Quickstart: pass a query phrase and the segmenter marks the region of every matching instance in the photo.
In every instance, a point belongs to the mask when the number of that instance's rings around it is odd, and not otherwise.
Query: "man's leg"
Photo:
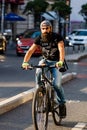
[[[39,85],[39,84],[41,80],[41,76],[42,70],[39,68],[37,68],[36,71],[35,80],[36,78],[36,86],[38,89]],[[43,59],[39,61],[39,65],[43,64],[44,62],[45,64],[45,60]]]
[[[53,77],[54,81],[53,79],[53,85],[55,90],[57,94],[57,99],[59,103],[59,114],[61,118],[64,118],[66,115],[66,108],[65,103],[66,103],[64,95],[64,91],[62,85],[61,84],[62,78],[62,74],[55,68],[54,67],[52,71]]]

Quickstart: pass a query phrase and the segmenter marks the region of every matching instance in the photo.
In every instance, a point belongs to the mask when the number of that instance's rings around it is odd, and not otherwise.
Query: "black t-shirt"
[[[41,46],[42,50],[42,54],[46,59],[54,61],[58,61],[59,60],[59,56],[58,43],[61,41],[63,41],[62,35],[61,37],[60,35],[56,33],[52,33],[52,39],[51,37],[50,42],[44,42],[41,37],[42,36],[40,36],[36,38],[34,43],[37,45]]]

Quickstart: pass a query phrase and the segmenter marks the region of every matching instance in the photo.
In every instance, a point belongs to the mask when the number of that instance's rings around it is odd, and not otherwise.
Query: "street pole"
[[[1,22],[1,31],[3,35],[4,29],[4,10],[5,4],[5,0],[2,0],[2,9]]]
[[[71,27],[70,18],[70,14],[66,19],[66,21],[68,21],[66,30],[68,30],[65,32],[69,33],[67,35],[71,32]],[[71,0],[66,0],[66,3],[69,7],[71,3]]]

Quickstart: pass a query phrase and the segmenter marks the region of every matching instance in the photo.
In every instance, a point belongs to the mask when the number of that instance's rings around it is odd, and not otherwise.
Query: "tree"
[[[70,15],[71,11],[72,8],[70,6],[66,5],[67,4],[63,1],[57,1],[59,2],[55,2],[52,7],[52,9],[58,11],[59,15],[65,19],[66,17],[66,16]]]
[[[45,12],[47,7],[48,7],[49,4],[44,0],[36,0],[28,2],[26,6],[25,7],[24,11],[23,12],[24,14],[29,12],[29,10],[34,13],[35,19],[35,23],[40,22],[40,18],[41,12]]]
[[[65,0],[61,1],[60,0],[59,1],[57,1],[53,4],[52,9],[57,11],[59,15],[59,33],[61,34],[61,29],[62,27],[61,27],[61,22],[60,22],[60,19],[61,17],[65,19],[65,22],[67,17],[69,18],[69,15],[70,15],[71,11],[72,8],[70,6],[66,5],[66,3]],[[64,31],[64,36],[66,35],[66,32]],[[65,28],[66,28],[66,24],[65,24]],[[65,29],[64,30],[65,30]]]
[[[79,13],[83,16],[83,17],[86,22],[87,25],[87,3],[83,5],[82,4],[81,9]]]

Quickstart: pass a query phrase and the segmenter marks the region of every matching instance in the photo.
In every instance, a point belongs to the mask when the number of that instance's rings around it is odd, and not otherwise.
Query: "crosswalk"
[[[71,130],[87,130],[87,123],[80,123],[80,122],[76,124]]]

